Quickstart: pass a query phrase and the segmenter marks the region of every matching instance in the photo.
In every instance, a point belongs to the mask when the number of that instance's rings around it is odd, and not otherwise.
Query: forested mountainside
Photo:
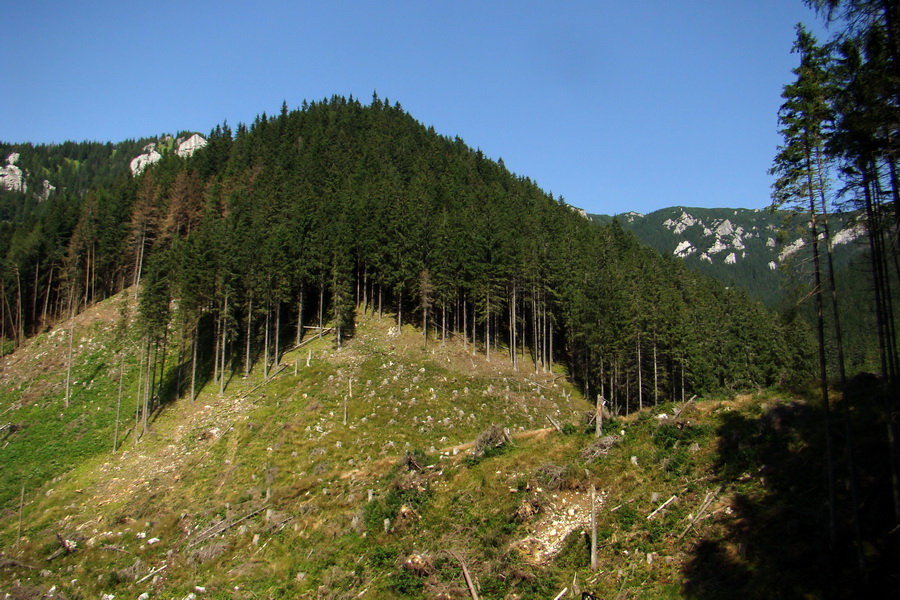
[[[459,140],[439,136],[396,106],[375,97],[370,105],[335,96],[271,118],[264,114],[249,126],[217,126],[205,147],[187,159],[170,152],[135,178],[129,175],[82,195],[56,194],[41,204],[28,219],[6,223],[3,281],[4,335],[19,341],[57,319],[140,281],[148,377],[162,370],[172,338],[195,340],[186,355],[208,363],[217,379],[224,370],[246,368],[259,357],[269,362],[310,323],[331,323],[340,339],[352,334],[354,307],[359,303],[394,312],[399,323],[415,320],[427,335],[459,335],[488,355],[501,351],[540,370],[562,360],[590,396],[601,392],[623,409],[702,390],[767,384],[806,374],[804,357],[809,331],[797,323],[783,324],[745,294],[688,271],[680,262],[662,257],[616,225],[601,227]]]
[[[667,256],[682,260],[690,270],[714,277],[726,285],[740,287],[770,308],[784,314],[796,312],[812,325],[817,317],[810,292],[814,287],[813,261],[810,256],[808,215],[796,211],[747,209],[671,207],[645,214],[631,212],[614,215],[589,215],[596,223],[611,224],[614,220],[625,230],[634,234],[640,241]],[[877,319],[870,309],[873,297],[866,218],[858,209],[828,214],[828,226],[834,257],[835,278],[841,298],[839,307],[843,328],[844,357],[848,372],[878,369]],[[828,357],[832,372],[839,371],[834,327],[827,327]]]
[[[687,266],[696,271],[710,275],[725,283],[740,286],[772,308],[783,308],[792,286],[809,280],[807,252],[803,251],[808,236],[804,226],[806,215],[784,210],[736,209],[722,208],[669,207],[646,214],[631,212],[618,215],[590,215],[596,222],[609,224],[615,218],[624,229],[634,233],[641,242],[668,256],[682,258]],[[857,210],[829,215],[829,227],[833,241],[836,268],[843,269],[866,247],[865,227]]]

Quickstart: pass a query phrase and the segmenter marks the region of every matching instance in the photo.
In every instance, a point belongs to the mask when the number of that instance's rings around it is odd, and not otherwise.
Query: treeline
[[[621,412],[702,391],[772,384],[809,374],[804,358],[810,335],[799,322],[781,323],[744,293],[687,271],[680,261],[663,258],[614,224],[600,227],[497,162],[416,122],[402,108],[374,96],[370,105],[338,96],[269,118],[264,113],[251,126],[216,126],[205,148],[186,160],[169,155],[136,179],[122,178],[113,186],[92,191],[79,202],[52,202],[31,227],[17,228],[4,255],[4,327],[20,336],[40,331],[48,322],[139,282],[146,397],[152,405],[169,362],[179,365],[176,392],[193,395],[199,373],[207,373],[223,390],[229,376],[261,362],[264,372],[278,364],[281,352],[302,339],[306,328],[334,327],[337,345],[353,333],[356,308],[394,315],[399,325],[412,322],[423,330],[423,344],[442,343],[451,335],[492,360],[511,360],[521,369],[548,370],[560,360],[593,400],[600,393]]]

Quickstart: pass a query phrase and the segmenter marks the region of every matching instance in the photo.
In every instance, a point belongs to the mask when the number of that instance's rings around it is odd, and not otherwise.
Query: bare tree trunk
[[[196,398],[196,372],[198,348],[198,335],[199,323],[196,323],[194,327],[192,338],[192,349],[191,372],[191,381],[190,398],[192,403]]]
[[[25,338],[24,331],[24,323],[22,303],[22,297],[20,277],[18,265],[15,270],[16,275],[17,289],[17,340],[18,338],[17,346],[20,346],[23,342]]]
[[[134,291],[134,299],[137,299],[138,295],[137,286],[139,285],[141,277],[146,231],[141,231],[141,238],[138,250],[136,253],[136,257],[135,274],[133,284],[135,288]]]
[[[465,299],[463,296],[462,307],[462,329],[464,346],[464,350],[468,352],[468,342],[467,323],[467,319],[465,303]],[[457,298],[457,302],[459,302],[459,298]]]
[[[119,432],[120,414],[124,377],[124,360],[125,356],[123,351],[120,357],[120,367],[119,380],[117,404],[116,416],[114,434],[113,453],[117,452],[117,445]]]
[[[138,378],[136,394],[135,426],[134,429],[134,444],[136,445],[138,441],[138,434],[140,421],[142,401],[143,381],[143,377],[144,373],[143,369],[144,357],[144,348],[142,344],[138,364]]]
[[[362,304],[364,312],[364,315],[367,314],[368,302],[369,293],[368,291],[368,287],[367,268],[363,268],[363,291]]]
[[[553,316],[551,312],[547,320],[548,334],[548,351],[547,355],[548,361],[548,371],[552,373],[553,369],[554,336],[553,331]]]
[[[476,308],[476,304],[473,300],[472,307],[472,320],[471,318],[472,326],[472,346],[471,344],[472,351],[472,355],[475,356],[476,352],[477,344],[476,346],[477,330]]]
[[[516,352],[517,344],[516,336],[517,332],[516,305],[516,287],[514,283],[512,287],[512,296],[510,306],[510,357],[514,369],[518,369],[517,360],[517,356]]]
[[[826,475],[828,490],[829,512],[829,531],[831,548],[835,548],[837,523],[836,516],[836,499],[834,475],[830,409],[825,346],[821,272],[820,263],[817,216],[812,175],[807,169],[807,174],[809,194],[809,210],[811,245],[814,267],[815,289],[814,293],[816,308],[820,384],[821,388],[826,448]]]
[[[263,369],[264,379],[268,379],[269,353],[269,342],[270,320],[271,308],[267,303],[264,336],[264,354]]]
[[[637,378],[638,390],[639,410],[642,410],[643,406],[642,381],[642,369],[641,362],[642,364],[641,351],[640,334],[638,334],[637,339]]]
[[[244,377],[248,377],[250,372],[251,350],[252,328],[253,304],[253,297],[251,291],[248,301],[248,306],[245,347]]]
[[[273,367],[277,368],[279,366],[280,338],[280,312],[281,304],[279,300],[276,304],[276,322],[275,329],[274,352],[274,358]]]
[[[658,373],[657,350],[657,345],[656,340],[654,335],[653,348],[653,354],[654,376],[654,405],[658,405]]]
[[[222,322],[220,329],[221,343],[219,344],[221,352],[221,361],[219,385],[219,396],[224,395],[226,372],[225,373],[226,357],[227,331],[228,299],[228,295],[226,292],[224,299],[223,313],[221,318]]]
[[[296,332],[295,345],[299,346],[301,342],[303,333],[303,287],[301,283],[299,294],[297,313],[297,327]]]
[[[320,285],[319,290],[320,294],[319,295],[318,318],[319,335],[321,336],[323,329],[323,320],[324,298],[324,283]]]
[[[33,289],[31,319],[31,331],[33,335],[36,331],[37,321],[36,315],[37,301],[39,293],[39,275],[40,259],[36,263]]]
[[[219,347],[220,341],[221,315],[216,315],[214,331],[214,373],[213,382],[218,385],[219,379],[219,361],[220,351]]]
[[[150,370],[151,360],[150,354],[151,346],[151,337],[149,333],[147,335],[146,349],[144,358],[145,362],[140,366],[144,373],[144,379],[142,419],[142,436],[146,434],[148,427],[148,417],[150,401],[151,380],[151,374]]]
[[[491,338],[490,321],[491,319],[490,290],[489,286],[486,295],[486,312],[487,312],[485,320],[486,352],[486,358],[488,362],[490,362],[491,354]]]
[[[74,324],[74,290],[70,295],[69,333],[68,338],[67,365],[65,396],[64,406],[68,409],[69,405],[71,384],[71,374],[73,350]]]

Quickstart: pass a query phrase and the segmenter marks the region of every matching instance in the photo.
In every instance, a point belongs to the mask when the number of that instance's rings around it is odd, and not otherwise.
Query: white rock
[[[686,240],[681,241],[673,252],[674,255],[679,257],[684,258],[695,252],[696,252],[696,248],[694,248],[690,241]]]
[[[722,240],[717,238],[715,244],[707,250],[707,254],[714,254],[718,253],[727,249],[727,247],[722,241]]]
[[[160,160],[163,156],[154,150],[150,150],[149,152],[139,155],[132,160],[130,164],[131,173],[136,176],[143,172],[144,169]]]
[[[785,259],[798,251],[805,246],[805,241],[803,238],[799,238],[792,243],[784,247],[782,251],[779,256],[779,262],[784,262]]]
[[[14,164],[18,159],[19,153],[11,153],[7,159],[7,166],[0,168],[0,186],[10,191],[16,191],[25,192],[27,188],[24,179],[24,171]]]
[[[176,154],[180,157],[185,158],[192,156],[196,151],[206,146],[207,144],[207,140],[198,134],[194,134],[187,139],[181,142],[176,150]]]
[[[47,180],[43,180],[41,191],[37,194],[39,202],[47,200],[52,192],[58,189]]]
[[[863,223],[859,223],[850,228],[844,229],[835,234],[832,243],[833,246],[849,243],[866,234],[866,228]]]

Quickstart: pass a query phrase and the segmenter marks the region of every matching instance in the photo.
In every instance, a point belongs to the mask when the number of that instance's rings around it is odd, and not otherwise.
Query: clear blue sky
[[[370,100],[373,89],[443,135],[457,136],[569,202],[595,213],[646,212],[672,205],[758,208],[768,204],[771,180],[767,173],[778,143],[777,118],[781,90],[798,58],[790,53],[798,20],[826,36],[820,20],[799,0],[656,0],[555,2],[413,1],[350,2],[116,1],[57,2],[35,0],[3,3],[4,74],[0,92],[0,139],[10,142],[115,141],[189,129],[207,134],[218,123],[249,123],[261,112],[277,113],[284,99],[291,108],[336,94]]]

